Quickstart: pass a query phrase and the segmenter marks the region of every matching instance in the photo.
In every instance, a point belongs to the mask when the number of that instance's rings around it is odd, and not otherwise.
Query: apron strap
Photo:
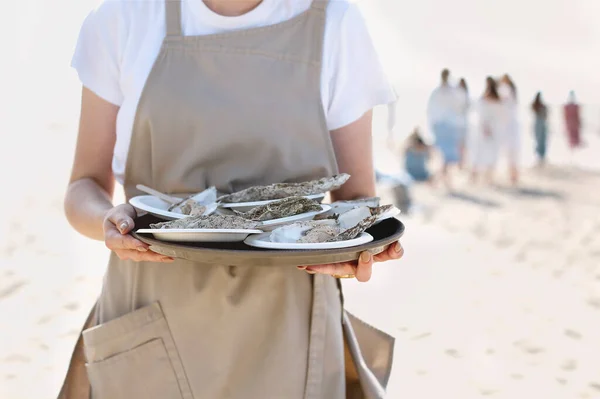
[[[166,31],[167,36],[182,36],[181,12],[181,8],[182,4],[181,0],[165,0]]]
[[[329,2],[329,0],[313,0],[311,6],[312,9],[320,11],[325,11]]]

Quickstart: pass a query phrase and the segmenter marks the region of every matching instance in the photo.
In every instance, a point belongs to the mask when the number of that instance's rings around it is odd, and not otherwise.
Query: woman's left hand
[[[366,282],[370,280],[372,273],[372,269],[373,263],[382,262],[399,259],[403,256],[404,251],[399,241],[387,247],[384,251],[377,255],[373,256],[370,252],[366,251],[361,254],[358,262],[351,262],[321,265],[304,267],[300,265],[298,268],[303,270],[310,274],[325,274],[340,278],[349,278],[354,277],[361,282]]]

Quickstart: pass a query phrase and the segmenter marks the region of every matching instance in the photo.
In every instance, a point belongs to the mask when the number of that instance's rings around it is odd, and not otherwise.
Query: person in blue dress
[[[404,153],[405,165],[405,169],[412,179],[418,182],[428,182],[432,181],[432,177],[427,165],[431,152],[431,147],[427,144],[425,142],[416,128],[415,131],[409,136],[407,145]]]
[[[547,149],[548,133],[547,121],[548,117],[548,109],[543,101],[541,92],[538,92],[531,106],[535,117],[534,127],[535,141],[536,145],[535,150],[538,157],[538,165],[542,167],[545,163]]]

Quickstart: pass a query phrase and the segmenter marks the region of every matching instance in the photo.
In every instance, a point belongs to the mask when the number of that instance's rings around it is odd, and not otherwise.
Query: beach
[[[573,155],[568,151],[557,107],[571,88],[599,86],[597,53],[585,65],[568,68],[556,53],[583,57],[589,49],[589,42],[573,46],[558,33],[540,51],[547,59],[519,58],[544,38],[536,37],[494,64],[506,48],[516,45],[521,30],[491,46],[487,59],[471,63],[447,52],[438,32],[423,30],[413,39],[406,33],[419,29],[407,14],[433,19],[423,3],[414,9],[374,0],[363,8],[399,96],[397,139],[401,140],[415,124],[422,124],[426,98],[436,82],[439,69],[446,66],[480,80],[487,74],[516,70],[514,76],[523,93],[522,118],[523,178],[519,189],[508,187],[505,171],[499,167],[496,187],[470,185],[464,174],[457,175],[455,192],[449,193],[440,187],[412,186],[414,212],[399,217],[407,226],[402,242],[407,255],[400,261],[377,265],[370,283],[343,282],[347,309],[396,337],[394,365],[387,396],[391,399],[469,398],[551,399],[600,398],[600,322],[600,150],[600,101],[592,89],[582,88],[581,100],[586,107],[586,147]],[[68,66],[79,27],[93,3],[68,0],[52,6],[45,2],[10,3],[2,20],[2,43],[12,56],[1,79],[0,129],[4,133],[0,163],[0,177],[5,187],[0,203],[6,214],[0,225],[0,277],[0,399],[43,399],[56,397],[80,327],[99,293],[109,253],[102,242],[94,242],[77,234],[65,221],[62,202],[70,171],[77,131],[80,89],[77,77]],[[546,85],[552,113],[550,163],[545,169],[535,169],[527,104],[534,89]],[[375,111],[375,155],[378,169],[397,173],[401,159],[385,146],[385,109]],[[571,31],[586,38],[600,33],[586,18],[598,8],[594,3],[580,0]],[[451,37],[460,38],[479,29],[485,39],[500,35],[494,26],[471,24]],[[551,20],[560,16],[559,2],[551,2]],[[475,3],[461,0],[460,5],[473,7],[481,14]],[[537,74],[541,62],[554,66]],[[520,13],[523,27],[530,21]]]

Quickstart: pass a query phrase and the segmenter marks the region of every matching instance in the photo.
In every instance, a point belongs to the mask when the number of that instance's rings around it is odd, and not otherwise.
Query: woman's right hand
[[[123,260],[158,262],[164,262],[169,263],[174,261],[173,258],[158,254],[150,250],[148,245],[134,238],[128,233],[134,229],[134,219],[137,215],[135,209],[130,204],[123,204],[115,207],[108,211],[105,217],[103,225],[105,243],[108,248],[116,253],[119,258]]]

